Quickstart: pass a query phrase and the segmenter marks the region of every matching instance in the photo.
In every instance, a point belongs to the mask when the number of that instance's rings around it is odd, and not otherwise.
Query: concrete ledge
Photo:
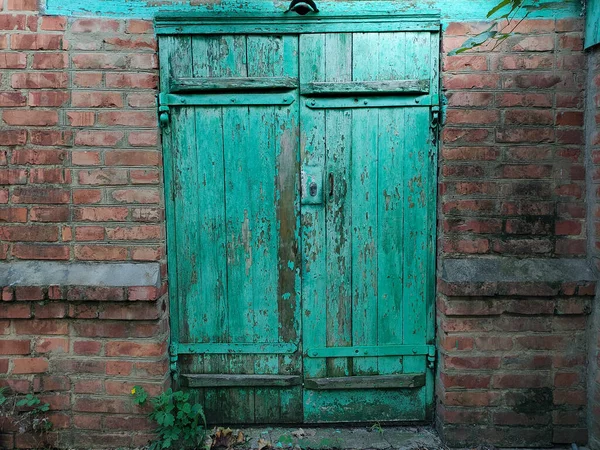
[[[159,286],[160,280],[160,263],[65,263],[50,261],[17,261],[0,263],[0,286],[36,286],[59,285],[124,287],[133,286]]]
[[[595,281],[597,278],[588,263],[585,259],[564,258],[556,259],[523,259],[498,257],[494,258],[443,259],[441,266],[441,277],[443,281],[450,283],[473,282],[557,282],[580,281]]]

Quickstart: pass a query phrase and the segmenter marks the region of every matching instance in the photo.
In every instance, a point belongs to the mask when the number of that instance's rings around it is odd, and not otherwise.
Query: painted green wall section
[[[588,48],[592,46],[600,43],[600,0],[587,0],[586,11],[586,24],[585,47]]]
[[[46,0],[45,13],[51,15],[82,16],[102,16],[152,19],[158,11],[196,11],[227,12],[238,11],[242,13],[250,12],[272,14],[274,10],[285,10],[289,2],[285,1],[211,0]],[[397,0],[398,8],[396,12],[403,11],[436,9],[440,11],[443,22],[485,20],[487,12],[498,2],[494,0]],[[540,0],[540,3],[548,3],[551,7],[543,10],[532,10],[529,17],[534,18],[559,18],[579,16],[581,12],[581,5],[578,0],[570,1]],[[351,2],[317,2],[321,10],[343,13],[347,12]],[[378,10],[378,1],[361,1],[360,4],[370,4],[374,10]],[[587,0],[596,6],[596,14],[600,0]],[[201,2],[206,4],[196,5]]]

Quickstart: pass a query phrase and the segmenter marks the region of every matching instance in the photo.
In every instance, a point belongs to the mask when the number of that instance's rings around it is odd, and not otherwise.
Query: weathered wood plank
[[[188,78],[175,78],[170,84],[170,92],[175,93],[190,92],[223,91],[247,91],[258,90],[262,91],[275,90],[289,90],[294,89],[298,86],[298,82],[297,78],[283,76],[279,77],[272,76],[272,77],[265,76],[265,77],[243,77],[228,78],[224,77]]]
[[[326,314],[324,314],[326,279],[325,212],[323,206],[302,205],[302,303],[303,307],[302,318],[302,336],[303,346],[318,347],[327,345]],[[310,111],[305,105],[301,105],[300,113],[302,126],[300,140],[302,166],[325,167],[325,111]],[[325,35],[302,35],[300,39],[300,74],[301,80],[314,81],[325,80],[325,60],[323,56],[325,47]],[[311,359],[305,358],[303,363],[306,376],[313,377],[322,377],[326,375],[325,359]],[[305,411],[312,407],[305,401]]]
[[[377,345],[378,277],[377,251],[378,247],[377,205],[378,199],[378,156],[379,114],[377,109],[366,108],[352,111],[352,165],[351,170],[352,200],[352,341],[353,347]],[[378,60],[378,35],[370,33],[355,33],[353,37],[352,76],[356,83],[373,83],[377,76]],[[353,362],[353,375],[374,375],[378,373],[378,358],[364,358],[354,357]],[[371,54],[375,58],[364,58],[365,54]]]
[[[429,92],[430,79],[414,79],[410,80],[393,80],[371,81],[333,82],[316,82],[301,84],[300,89],[301,94],[314,96],[325,95],[349,95],[353,96],[363,94],[397,94],[401,93],[412,94],[420,93],[424,94]],[[359,56],[355,53],[355,57],[364,58],[364,54]]]
[[[327,285],[326,296],[327,328],[327,346],[352,346],[351,320],[352,314],[352,299],[351,286],[352,262],[351,247],[352,237],[351,222],[352,194],[350,180],[352,129],[352,112],[345,110],[329,110],[325,116],[326,144],[325,182],[327,187],[325,192],[326,236],[326,255]],[[352,80],[352,34],[327,34],[325,46],[326,82],[345,82]],[[327,375],[332,376],[350,375],[349,361],[344,358],[329,358],[327,362]]]
[[[340,377],[317,378],[305,379],[305,388],[312,390],[335,390],[358,389],[397,389],[421,387],[425,385],[425,373],[419,373],[417,374],[387,375],[388,376],[362,376]]]
[[[297,375],[243,375],[221,374],[182,374],[182,376],[187,382],[188,387],[204,388],[209,387],[215,388],[230,387],[244,388],[251,387],[281,387],[296,386],[302,384],[302,378]]]

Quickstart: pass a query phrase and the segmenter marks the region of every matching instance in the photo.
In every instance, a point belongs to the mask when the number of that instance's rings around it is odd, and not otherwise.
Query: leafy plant
[[[4,418],[9,419],[16,427],[19,434],[40,435],[52,429],[52,423],[46,416],[50,406],[48,403],[42,403],[39,398],[30,393],[23,395],[11,393],[8,388],[4,387],[0,389],[0,418]]]
[[[449,52],[448,55],[453,56],[467,51],[480,46],[492,40],[496,41],[494,48],[500,43],[512,35],[521,22],[526,19],[533,10],[549,9],[555,7],[556,3],[542,3],[538,0],[499,0],[497,4],[487,12],[487,19],[493,19],[488,28],[480,33],[466,40],[460,47]],[[498,29],[500,20],[506,20],[506,24],[500,29]],[[566,3],[572,2],[575,0],[562,0]],[[505,11],[498,16],[495,17],[500,11]]]
[[[176,448],[181,449],[196,449],[204,447],[206,420],[202,406],[191,402],[189,393],[169,389],[165,392],[153,398],[149,398],[148,394],[141,386],[135,386],[131,391],[134,403],[141,406],[149,401],[152,409],[148,417],[156,423],[158,438],[150,444],[149,450]]]

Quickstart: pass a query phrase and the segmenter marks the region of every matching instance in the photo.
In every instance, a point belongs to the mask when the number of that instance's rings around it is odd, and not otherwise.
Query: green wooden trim
[[[217,343],[195,344],[187,344],[179,343],[177,347],[179,354],[292,354],[296,352],[298,347],[293,343]]]
[[[298,82],[297,78],[291,77],[234,77],[230,78],[218,77],[207,77],[203,78],[176,78],[172,81],[170,89],[171,93],[191,92],[196,91],[200,92],[205,91],[257,90],[294,89],[298,86]]]
[[[289,34],[363,32],[424,31],[439,31],[440,27],[439,12],[431,11],[420,13],[390,14],[372,13],[365,11],[361,13],[351,13],[347,16],[329,15],[325,12],[302,17],[292,13],[268,16],[260,15],[252,15],[251,11],[245,17],[238,17],[201,13],[181,15],[181,13],[159,13],[155,18],[155,29],[157,34],[262,34],[266,32],[276,34]]]
[[[330,390],[353,389],[389,389],[412,388],[419,388],[424,386],[426,381],[426,374],[402,374],[398,375],[368,376],[333,377],[305,379],[304,388],[311,390]]]
[[[431,345],[386,345],[382,346],[369,346],[337,347],[311,348],[306,350],[306,355],[313,358],[334,357],[371,357],[394,356],[410,356],[429,355],[432,350],[435,351],[435,347]]]
[[[182,374],[182,379],[185,379],[187,387],[203,388],[220,387],[218,388],[231,387],[236,387],[240,388],[251,387],[282,387],[297,386],[302,384],[302,380],[300,376],[296,375],[247,375],[217,374]]]
[[[295,100],[294,96],[290,94],[238,94],[224,93],[222,94],[214,93],[212,94],[190,94],[186,95],[168,94],[160,94],[160,104],[172,106],[225,106],[229,105],[233,106],[250,105],[291,105]]]
[[[358,94],[382,94],[405,93],[420,93],[425,94],[429,92],[429,80],[425,79],[421,80],[395,80],[373,81],[335,82],[313,82],[302,84],[300,87],[301,94],[314,96],[344,94],[354,96]]]
[[[358,108],[373,108],[396,107],[412,107],[437,105],[439,101],[438,96],[426,96],[374,96],[348,97],[314,98],[306,101],[306,107],[313,109],[335,109]]]
[[[586,18],[585,41],[585,48],[589,48],[594,45],[600,44],[600,0],[587,0],[586,7]]]
[[[242,15],[250,13],[261,15],[283,14],[290,2],[279,2],[255,0],[230,0],[208,1],[202,3],[185,0],[178,1],[118,0],[46,0],[44,13],[49,15],[138,18],[152,19],[157,12],[176,11],[179,15],[199,12],[215,14]],[[317,2],[321,13],[354,14],[370,11],[382,13],[414,12],[415,0],[379,1],[329,1],[323,0]],[[423,3],[429,8],[441,10],[441,16],[445,22],[472,21],[486,20],[487,13],[494,4],[491,0],[482,1],[464,0],[428,0]],[[533,8],[530,12],[529,18],[553,18],[578,17],[582,11],[581,2],[577,1],[563,2],[555,0],[541,0],[539,4],[549,4],[550,8]],[[505,8],[501,13],[507,12]]]

